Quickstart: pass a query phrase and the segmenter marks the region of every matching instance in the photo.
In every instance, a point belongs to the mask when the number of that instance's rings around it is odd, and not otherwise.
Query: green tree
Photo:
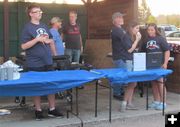
[[[147,20],[146,23],[157,23],[157,21],[155,17],[151,15],[150,15]]]
[[[155,22],[156,21],[154,16],[152,16],[150,9],[147,4],[146,1],[147,0],[142,0],[141,4],[138,9],[138,19],[140,23],[140,24],[144,24],[150,22],[150,21]]]
[[[180,15],[174,14],[170,15],[160,15],[155,19],[157,19],[157,23],[160,24],[172,24],[178,26],[176,27],[180,27]]]

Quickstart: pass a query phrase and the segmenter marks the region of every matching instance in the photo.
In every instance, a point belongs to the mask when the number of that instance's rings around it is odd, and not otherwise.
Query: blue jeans
[[[121,96],[124,92],[123,86],[118,85],[114,84],[113,87],[113,95],[117,96]],[[114,64],[116,68],[122,68],[126,69],[127,65],[126,67],[126,62],[124,60],[121,59],[113,61]]]
[[[70,60],[71,62],[75,62],[79,63],[81,51],[77,49],[65,49],[65,55],[69,55],[70,56]]]

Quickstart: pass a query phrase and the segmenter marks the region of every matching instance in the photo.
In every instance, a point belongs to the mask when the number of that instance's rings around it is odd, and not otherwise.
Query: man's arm
[[[57,51],[56,50],[54,41],[51,39],[49,40],[52,40],[50,44],[51,52],[52,50],[52,55],[55,56],[57,55]]]
[[[55,56],[57,55],[57,53],[54,41],[52,40],[54,39],[46,39],[44,43],[49,44],[51,49],[52,55]]]
[[[24,50],[28,49],[34,46],[36,43],[41,42],[43,43],[44,42],[46,38],[44,37],[38,37],[32,40],[21,44],[21,48]]]
[[[64,40],[64,35],[63,31],[60,35],[62,39],[63,42]]]
[[[80,34],[80,41],[81,53],[83,52],[83,45],[82,40],[82,36]]]

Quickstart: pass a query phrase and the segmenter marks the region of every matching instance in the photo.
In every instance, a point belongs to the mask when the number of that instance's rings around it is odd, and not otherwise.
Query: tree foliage
[[[172,14],[174,15],[160,15],[155,19],[157,19],[157,23],[160,24],[172,24],[178,26],[176,27],[180,27],[180,15]]]
[[[180,27],[180,13],[179,15],[175,14],[169,15],[160,15],[156,17],[154,17],[151,13],[151,11],[146,2],[146,0],[141,0],[141,4],[138,9],[138,19],[140,23],[140,24],[144,25],[142,24],[150,23],[165,24],[172,24],[178,26],[176,27]]]
[[[138,9],[138,19],[140,23],[141,24],[152,23],[152,22],[156,23],[157,22],[155,18],[151,13],[151,11],[146,2],[146,0],[142,0],[141,4]]]

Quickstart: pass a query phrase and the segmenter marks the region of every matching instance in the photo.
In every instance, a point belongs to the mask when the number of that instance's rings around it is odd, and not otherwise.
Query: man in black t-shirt
[[[112,39],[112,54],[113,62],[116,68],[125,68],[125,63],[124,65],[123,59],[126,59],[126,56],[129,57],[129,55],[126,55],[127,53],[126,49],[122,47],[123,42],[124,38],[124,37],[126,34],[125,30],[121,27],[124,23],[123,14],[119,12],[117,12],[112,15],[113,25],[114,25],[112,29],[111,35]],[[113,88],[113,97],[117,98],[118,99],[123,99],[123,96],[124,92],[123,87],[118,85],[114,85]],[[125,47],[129,48],[129,44],[128,44],[126,45],[125,46]],[[117,19],[118,21],[118,22],[116,21]],[[116,24],[118,25],[115,25]],[[115,62],[116,61],[118,62]]]
[[[63,35],[65,43],[65,54],[70,56],[70,60],[71,62],[75,62],[79,63],[80,55],[82,51],[83,47],[82,46],[82,40],[81,36],[80,27],[76,22],[77,18],[77,13],[74,11],[70,11],[69,14],[69,23],[64,26],[63,29]]]

